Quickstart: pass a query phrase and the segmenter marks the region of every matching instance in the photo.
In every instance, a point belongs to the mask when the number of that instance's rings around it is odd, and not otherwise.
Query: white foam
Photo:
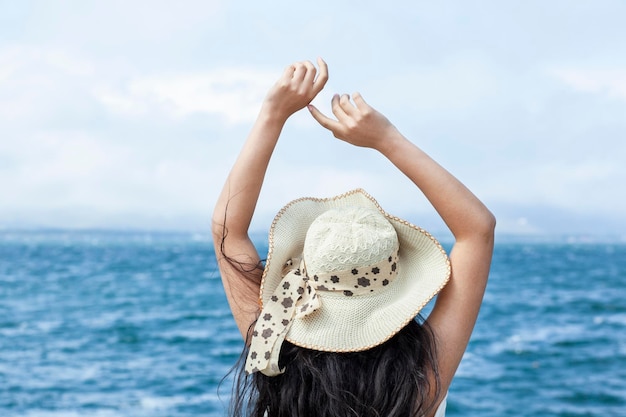
[[[181,404],[187,404],[189,400],[184,397],[180,396],[164,397],[148,396],[150,397],[144,397],[139,400],[140,404],[143,409],[154,410],[166,410]]]

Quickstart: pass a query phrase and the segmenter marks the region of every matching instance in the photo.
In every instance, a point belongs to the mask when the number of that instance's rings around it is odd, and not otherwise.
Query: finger
[[[283,78],[287,80],[289,80],[292,78],[296,68],[294,64],[288,65],[285,69],[281,78]]]
[[[343,122],[344,121],[348,118],[348,116],[343,109],[340,102],[340,96],[336,93],[331,100],[331,105],[332,111],[336,118],[337,118],[339,122]]]
[[[352,96],[352,97],[357,109],[361,111],[367,110],[371,108],[363,98],[359,92],[355,92]]]
[[[294,81],[298,81],[301,82],[306,74],[306,67],[303,63],[299,62],[298,62],[294,64],[295,68],[292,78]]]
[[[314,91],[317,95],[323,88],[327,82],[329,78],[328,66],[324,60],[318,56],[317,61],[319,69],[317,77],[314,83]]]
[[[317,71],[314,65],[309,61],[306,61],[302,64],[306,67],[306,72],[304,78],[304,85],[309,86],[313,84]]]
[[[326,116],[322,113],[313,105],[309,104],[307,107],[310,112],[312,116],[319,124],[325,128],[334,132],[341,128],[341,124],[338,122]]]
[[[354,115],[357,111],[356,107],[352,103],[348,94],[344,94],[340,96],[340,105],[345,114],[349,116],[354,116]]]

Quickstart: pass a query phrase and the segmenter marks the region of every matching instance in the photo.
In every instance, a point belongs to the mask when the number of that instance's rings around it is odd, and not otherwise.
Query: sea
[[[231,380],[226,376],[241,354],[242,343],[226,301],[208,233],[187,232],[27,230],[19,231],[4,230],[0,232],[0,417],[226,417]],[[478,324],[449,392],[447,416],[605,416],[626,416],[626,243],[625,239],[513,237],[497,238],[491,274]],[[261,235],[255,239],[261,253],[267,248]],[[441,241],[448,249],[451,242]]]

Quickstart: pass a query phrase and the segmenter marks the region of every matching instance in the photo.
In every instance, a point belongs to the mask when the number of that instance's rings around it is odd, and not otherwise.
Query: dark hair
[[[413,320],[388,341],[369,350],[345,353],[323,352],[302,348],[285,341],[282,346],[279,363],[286,371],[281,375],[269,377],[258,372],[248,376],[243,369],[247,348],[236,366],[237,370],[231,403],[230,415],[234,417],[263,417],[267,410],[267,417],[395,417],[422,416],[433,410],[440,393],[440,383],[436,359],[434,334],[426,322]]]

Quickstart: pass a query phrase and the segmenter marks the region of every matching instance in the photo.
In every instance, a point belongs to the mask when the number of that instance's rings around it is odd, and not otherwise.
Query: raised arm
[[[327,66],[323,60],[318,59],[319,73],[311,62],[298,62],[287,67],[278,81],[270,90],[263,103],[257,119],[233,167],[219,196],[213,213],[212,228],[215,251],[223,283],[230,307],[240,332],[246,337],[249,327],[258,313],[259,286],[261,277],[260,258],[249,236],[248,231],[261,189],[269,162],[285,122],[292,114],[306,106],[322,89],[328,78]]]
[[[372,148],[379,151],[407,176],[424,194],[445,222],[455,237],[455,243],[450,255],[452,270],[451,280],[438,296],[435,306],[427,319],[439,341],[439,369],[444,392],[448,388],[465,351],[477,317],[485,289],[493,251],[495,219],[488,209],[459,181],[424,152],[408,140],[381,114],[367,104],[359,94],[355,93],[352,101],[348,95],[334,96],[332,100],[332,110],[337,120],[326,117],[313,106],[309,106],[312,115],[321,125],[332,131],[335,137],[355,145]]]

